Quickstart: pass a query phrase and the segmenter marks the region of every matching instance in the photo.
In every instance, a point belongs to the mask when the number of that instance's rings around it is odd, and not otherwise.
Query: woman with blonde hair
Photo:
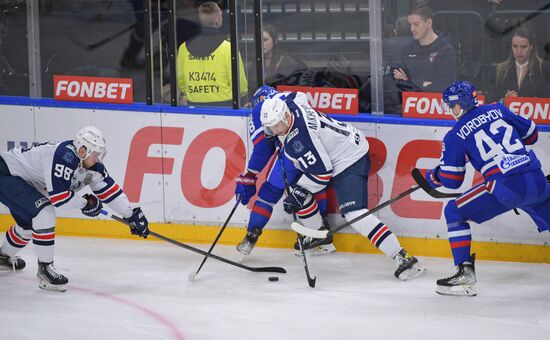
[[[533,33],[525,28],[518,28],[513,34],[511,42],[511,53],[507,60],[496,65],[496,87],[494,92],[495,100],[501,100],[506,97],[512,96],[529,97],[547,97],[550,86],[550,65],[537,55],[535,39]]]

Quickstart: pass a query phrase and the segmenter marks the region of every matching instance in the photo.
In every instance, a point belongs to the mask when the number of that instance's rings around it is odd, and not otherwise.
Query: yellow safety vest
[[[210,55],[203,57],[196,57],[190,54],[185,43],[180,46],[177,58],[177,76],[179,89],[186,95],[188,101],[194,103],[207,103],[227,101],[232,101],[231,50],[231,46],[229,41],[225,40]],[[248,85],[241,56],[239,54],[240,74],[240,87],[241,97],[246,95]]]

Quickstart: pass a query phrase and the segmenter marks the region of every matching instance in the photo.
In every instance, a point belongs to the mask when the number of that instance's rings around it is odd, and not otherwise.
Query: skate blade
[[[244,257],[247,255],[243,253],[239,253],[239,256],[237,260],[237,263],[241,263],[244,259]]]
[[[306,255],[311,256],[317,256],[329,254],[335,252],[336,250],[335,246],[332,244],[327,244],[329,245],[324,245],[316,247],[312,249],[309,249],[304,251]],[[300,250],[295,250],[295,256],[301,257],[300,256],[302,255]]]
[[[399,275],[398,279],[402,281],[407,281],[415,279],[419,277],[420,277],[426,273],[426,269],[424,268],[419,267],[415,264],[412,268],[409,269],[404,271]]]
[[[438,285],[437,284],[435,292],[441,295],[454,296],[468,296],[472,297],[477,295],[477,291],[475,285],[473,284],[466,284],[468,285],[446,286],[442,286]]]
[[[52,284],[46,281],[40,281],[39,284],[39,288],[43,290],[50,291],[54,291],[63,292],[67,291],[67,284],[55,285]]]

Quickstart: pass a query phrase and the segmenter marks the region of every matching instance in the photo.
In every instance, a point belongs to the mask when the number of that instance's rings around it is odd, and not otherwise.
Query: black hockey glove
[[[94,195],[92,194],[86,194],[82,196],[82,197],[87,200],[87,202],[86,206],[81,209],[82,213],[87,216],[91,217],[95,217],[99,215],[101,210],[102,210],[103,206],[102,202]]]
[[[302,209],[306,204],[311,194],[307,189],[297,186],[292,191],[283,201],[284,210],[289,214],[296,213]]]
[[[133,235],[137,235],[141,237],[146,238],[149,233],[148,225],[148,221],[139,207],[134,208],[131,216],[123,219],[130,224],[130,230]]]

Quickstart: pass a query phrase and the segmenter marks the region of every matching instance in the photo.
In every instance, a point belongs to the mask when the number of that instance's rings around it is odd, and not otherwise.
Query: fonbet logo
[[[300,86],[277,86],[277,91],[289,91],[293,92],[297,91],[305,93],[308,99],[308,103],[314,108],[325,113],[355,114],[358,113],[358,89],[334,88],[308,87]]]
[[[402,92],[403,112],[403,116],[413,118],[425,118],[438,119],[453,120],[452,114],[444,112],[442,105],[442,96],[440,93],[418,92]],[[481,95],[477,95],[478,103],[482,105],[485,101],[485,97]]]
[[[113,103],[133,103],[133,86],[132,79],[124,78],[85,77],[75,76],[54,75],[54,98],[58,100],[94,102]]]
[[[505,105],[509,107],[510,110],[516,114],[528,119],[530,119],[540,124],[548,124],[550,121],[550,98],[538,98],[516,97],[505,97]]]

